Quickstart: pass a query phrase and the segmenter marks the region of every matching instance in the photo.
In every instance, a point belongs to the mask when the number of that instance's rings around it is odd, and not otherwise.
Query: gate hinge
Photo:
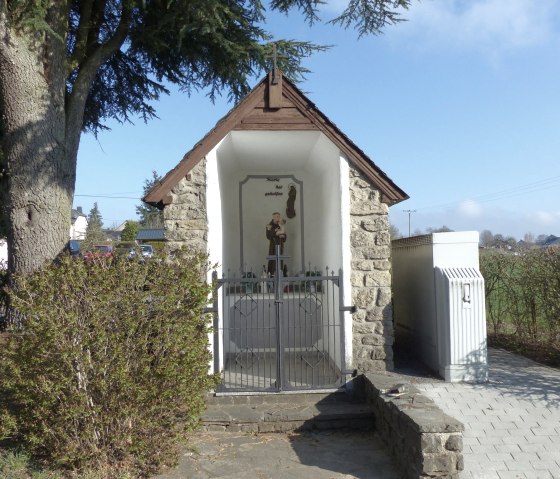
[[[348,311],[352,314],[356,313],[357,309],[358,308],[354,305],[350,306],[343,306],[339,308],[339,311],[343,312]]]

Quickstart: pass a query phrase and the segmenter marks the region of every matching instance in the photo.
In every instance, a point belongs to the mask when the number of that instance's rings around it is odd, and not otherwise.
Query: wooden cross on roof
[[[282,105],[282,76],[278,68],[277,61],[279,56],[277,52],[276,44],[272,43],[273,49],[272,55],[265,56],[266,59],[272,59],[273,66],[272,70],[269,74],[268,95],[268,107],[274,109],[279,109]]]
[[[272,43],[273,50],[272,55],[265,56],[265,59],[272,59],[273,67],[272,72],[273,80],[273,84],[276,84],[278,75],[278,66],[277,64],[278,56],[277,50],[276,43]]]

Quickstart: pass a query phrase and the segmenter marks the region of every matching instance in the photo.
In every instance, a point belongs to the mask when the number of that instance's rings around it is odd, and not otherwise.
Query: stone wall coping
[[[410,382],[403,381],[403,378],[397,378],[379,373],[368,373],[364,375],[366,380],[370,382],[373,389],[384,402],[391,408],[401,413],[402,417],[401,419],[406,420],[413,429],[420,433],[441,433],[464,432],[464,425],[456,419],[446,414],[430,399],[422,395],[416,387]],[[400,385],[404,385],[405,390],[404,394],[394,397],[386,392],[396,388]]]

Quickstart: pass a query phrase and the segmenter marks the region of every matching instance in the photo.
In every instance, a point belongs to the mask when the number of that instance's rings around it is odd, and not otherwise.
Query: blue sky
[[[306,26],[296,13],[287,19],[275,14],[266,26],[277,36],[335,45],[330,51],[315,55],[304,63],[312,72],[299,86],[314,103],[411,197],[390,209],[390,220],[403,234],[408,235],[408,210],[416,210],[411,215],[411,232],[444,225],[456,230],[489,230],[522,239],[525,233],[560,235],[560,84],[560,2],[553,0],[423,0],[404,13],[408,21],[386,29],[384,35],[359,39],[354,31],[324,25]],[[145,125],[140,119],[133,125],[110,124],[112,131],[101,133],[97,140],[90,135],[81,136],[75,204],[88,212],[96,200],[107,227],[135,217],[144,182],[155,168],[162,175],[175,166],[189,149],[233,106],[221,98],[212,105],[203,92],[189,96],[176,91],[155,104],[159,117]],[[336,0],[323,7],[322,18],[332,18],[342,3]]]

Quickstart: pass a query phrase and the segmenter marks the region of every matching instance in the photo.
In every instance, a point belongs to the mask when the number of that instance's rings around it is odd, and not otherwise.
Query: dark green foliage
[[[101,66],[93,82],[85,108],[84,130],[96,132],[104,127],[103,122],[106,117],[128,122],[129,115],[140,116],[146,120],[156,115],[151,103],[168,91],[162,81],[173,83],[188,92],[205,89],[212,99],[223,91],[227,92],[230,99],[239,99],[250,90],[250,82],[268,66],[267,56],[272,53],[272,37],[261,27],[264,16],[264,7],[258,0],[195,0],[94,2],[89,22],[84,25],[83,3],[75,0],[71,4],[69,15],[68,47],[71,70],[67,83],[69,95],[79,75],[81,67],[101,44],[107,44],[119,28],[119,21],[128,24],[126,40],[123,47],[113,52]],[[308,71],[299,64],[303,58],[317,51],[324,51],[325,47],[306,42],[276,39],[279,54],[279,67],[296,80]],[[289,6],[300,5],[317,5],[314,0],[302,2],[289,2]],[[106,5],[103,9],[95,8],[102,4]]]
[[[95,202],[93,208],[91,209],[87,219],[88,223],[85,238],[81,245],[81,250],[86,251],[90,250],[94,244],[106,243],[106,236],[103,231],[103,226],[102,217],[98,207],[97,202]]]
[[[211,99],[225,90],[231,99],[239,99],[249,91],[252,79],[270,66],[273,41],[278,51],[278,67],[297,82],[308,70],[300,64],[302,59],[327,48],[309,42],[274,38],[262,27],[265,19],[265,8],[259,0],[180,0],[168,1],[146,0],[107,2],[92,2],[91,7],[84,7],[84,2],[75,0],[70,3],[67,43],[71,72],[66,86],[70,93],[84,63],[117,33],[120,23],[128,24],[127,36],[122,48],[116,50],[100,68],[94,80],[85,108],[84,129],[95,132],[104,127],[103,120],[109,118],[127,122],[130,114],[148,119],[156,115],[151,103],[167,92],[163,79],[187,91],[207,89]],[[355,27],[361,35],[380,32],[385,26],[400,22],[399,9],[407,8],[411,0],[378,0],[356,1],[352,0],[342,15],[331,21],[346,28]],[[310,24],[319,19],[317,15],[318,0],[274,0],[269,3],[272,9],[287,13],[292,9],[298,9]],[[83,22],[86,15],[89,21]]]
[[[208,323],[202,312],[210,290],[209,286],[200,280],[206,270],[206,257],[187,257],[181,251],[171,260],[136,262],[123,260],[110,263],[96,261],[90,264],[67,257],[39,272],[17,278],[17,290],[9,291],[12,305],[24,319],[23,329],[10,328],[8,342],[0,350],[0,371],[2,394],[9,400],[0,402],[0,416],[4,423],[4,436],[10,420],[16,420],[11,432],[34,454],[56,467],[79,471],[91,470],[105,471],[105,477],[114,477],[125,472],[141,477],[177,460],[177,446],[186,431],[193,428],[204,405],[205,392],[216,384],[214,378],[208,375]],[[6,404],[11,404],[11,411],[6,411]]]
[[[132,220],[127,220],[124,228],[121,233],[121,241],[130,242],[136,241],[135,240],[138,232],[140,228],[140,223]]]
[[[347,6],[341,15],[330,21],[330,23],[342,25],[345,28],[354,27],[359,33],[360,37],[367,34],[379,34],[387,26],[393,25],[403,20],[398,9],[407,9],[410,4],[410,0],[389,0],[385,1],[359,0],[350,0]]]
[[[162,211],[155,207],[146,203],[136,206],[136,212],[140,219],[139,224],[146,228],[163,228],[164,224],[163,217],[163,211]],[[160,182],[162,178],[154,169],[152,172],[152,178],[145,180],[143,191],[143,196],[146,196],[150,190]]]
[[[498,250],[487,250],[480,256],[480,268],[485,280],[487,316],[495,334],[512,333],[518,337],[533,340],[546,338],[552,342],[560,342],[560,248],[550,247],[527,250],[522,253],[514,254]]]

